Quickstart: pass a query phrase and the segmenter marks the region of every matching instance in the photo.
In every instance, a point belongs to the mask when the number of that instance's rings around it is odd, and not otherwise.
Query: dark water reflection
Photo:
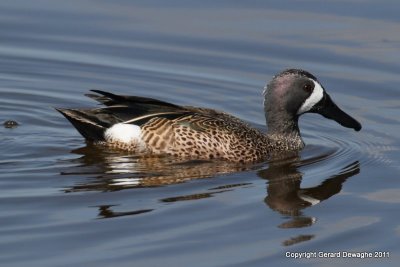
[[[317,218],[309,216],[305,216],[301,211],[310,206],[316,205],[340,192],[343,184],[346,180],[360,172],[360,166],[358,161],[357,161],[345,167],[337,174],[327,178],[318,186],[306,188],[301,188],[302,175],[292,163],[286,164],[271,164],[269,168],[257,172],[261,178],[268,180],[267,196],[264,200],[268,207],[282,214],[291,218],[278,226],[281,228],[297,228],[310,226],[316,222]],[[285,245],[298,243],[293,241],[284,241]],[[304,241],[302,238],[298,241]],[[306,240],[312,239],[308,237]]]

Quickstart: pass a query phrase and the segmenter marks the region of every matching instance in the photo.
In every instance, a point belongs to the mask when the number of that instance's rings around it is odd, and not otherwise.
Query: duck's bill
[[[316,104],[311,112],[313,112],[318,113],[327,118],[330,119],[334,120],[341,125],[348,128],[352,128],[356,131],[360,131],[362,127],[360,123],[352,117],[339,108],[332,100],[328,94],[324,93],[324,96],[319,103]]]

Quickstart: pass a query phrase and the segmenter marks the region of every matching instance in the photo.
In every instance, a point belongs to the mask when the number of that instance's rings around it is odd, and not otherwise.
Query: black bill
[[[348,128],[352,128],[356,131],[360,131],[362,127],[360,123],[352,117],[343,111],[334,103],[329,95],[325,92],[324,91],[324,95],[320,102],[319,102],[309,111],[314,113],[318,113],[327,118],[330,119],[334,120],[341,125]]]

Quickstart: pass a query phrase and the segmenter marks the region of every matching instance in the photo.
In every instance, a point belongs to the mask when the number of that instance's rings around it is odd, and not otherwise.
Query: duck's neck
[[[304,143],[301,137],[298,125],[298,116],[289,114],[283,110],[267,110],[266,108],[265,112],[268,129],[267,135],[272,141],[283,145],[283,149],[295,150],[300,149],[304,147]]]

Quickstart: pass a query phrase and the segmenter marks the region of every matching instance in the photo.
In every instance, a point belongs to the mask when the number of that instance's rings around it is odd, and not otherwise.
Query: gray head
[[[269,132],[279,134],[290,134],[299,132],[298,125],[298,120],[299,116],[305,113],[317,113],[329,119],[333,119],[344,127],[352,128],[358,132],[361,128],[361,124],[343,111],[335,104],[315,76],[306,71],[299,69],[288,69],[273,77],[272,81],[266,86],[264,93],[265,99],[264,104]]]

